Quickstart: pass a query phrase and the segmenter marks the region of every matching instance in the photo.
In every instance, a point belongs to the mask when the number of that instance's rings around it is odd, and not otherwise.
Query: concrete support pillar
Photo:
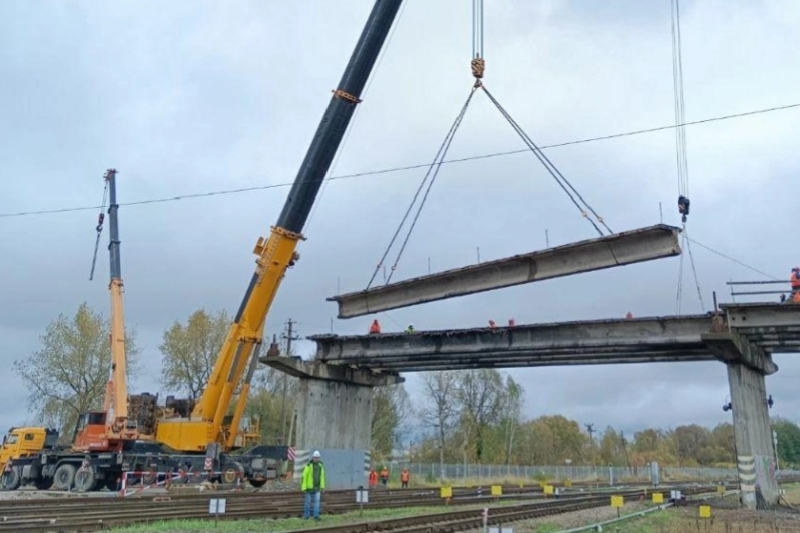
[[[768,504],[776,504],[779,497],[779,490],[775,473],[776,462],[772,443],[771,428],[767,403],[765,376],[759,371],[739,363],[728,363],[727,367],[733,416],[738,471],[742,491],[741,500],[746,508],[756,509],[756,498],[755,489],[757,485]]]
[[[300,378],[296,407],[298,416],[296,439],[296,447],[300,450],[328,449],[371,450],[371,414],[373,387],[359,384],[304,378]]]

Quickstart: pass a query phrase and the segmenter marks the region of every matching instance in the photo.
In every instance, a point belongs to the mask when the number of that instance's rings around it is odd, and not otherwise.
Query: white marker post
[[[218,524],[218,518],[220,514],[225,514],[226,510],[226,498],[213,498],[209,500],[209,513],[214,514],[215,518],[215,528]]]
[[[356,492],[356,503],[360,504],[360,514],[363,515],[364,504],[369,502],[369,491],[362,488],[364,487],[360,487]]]

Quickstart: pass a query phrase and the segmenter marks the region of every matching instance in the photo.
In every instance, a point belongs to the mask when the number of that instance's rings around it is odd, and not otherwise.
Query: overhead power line
[[[540,150],[557,148],[605,140],[615,139],[673,129],[683,126],[690,126],[796,108],[800,108],[800,103],[786,105],[740,113],[714,117],[682,123],[593,137],[547,145],[539,146]],[[162,203],[198,198],[258,191],[291,186],[292,182],[282,183],[186,194],[121,203],[120,205],[129,206]],[[93,205],[91,206],[67,207],[59,208],[0,213],[0,218],[9,218],[81,211],[97,209],[101,206]],[[391,173],[430,167],[430,163],[425,163],[328,177],[324,181],[331,181]],[[485,154],[441,161],[440,164],[449,164],[526,153],[531,150],[527,148],[515,150],[496,152]]]

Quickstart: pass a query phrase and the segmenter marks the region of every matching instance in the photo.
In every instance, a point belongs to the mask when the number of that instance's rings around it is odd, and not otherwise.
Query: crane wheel
[[[10,491],[15,490],[21,486],[21,476],[19,468],[13,467],[9,470],[5,471],[2,475],[2,489]]]
[[[89,492],[95,489],[98,484],[98,480],[95,469],[91,466],[87,466],[79,469],[76,473],[74,479],[74,485],[77,492]]]
[[[58,466],[53,476],[53,486],[56,490],[67,491],[71,489],[75,480],[77,469],[75,465],[67,463],[63,463]]]

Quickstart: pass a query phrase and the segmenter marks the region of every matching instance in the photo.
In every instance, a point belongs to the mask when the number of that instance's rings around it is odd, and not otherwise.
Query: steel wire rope
[[[574,140],[539,146],[540,150],[544,150],[600,141],[609,140],[674,129],[680,126],[691,126],[785,110],[800,108],[800,103],[795,103],[750,111],[690,121],[679,125],[674,124]],[[259,191],[291,186],[294,182],[283,182],[273,184],[191,193],[119,203],[120,206],[146,205],[178,201],[182,200]],[[93,210],[103,206],[97,205],[66,207],[0,213],[0,218],[13,218]],[[400,166],[328,177],[326,181],[356,178],[426,168],[431,163],[420,163],[415,165]],[[531,150],[524,149],[494,152],[442,161],[442,164],[459,163],[526,153]]]
[[[482,87],[485,93],[512,127],[520,136],[525,143],[568,196],[581,213],[593,226],[601,237],[605,235],[593,220],[588,217],[584,208],[582,208],[565,186],[564,183],[570,188],[586,207],[610,233],[614,233],[605,223],[602,219],[555,166],[541,151],[510,115],[488,90],[484,85]]]
[[[436,165],[436,169],[431,179],[420,203],[414,218],[411,224],[399,251],[395,261],[390,270],[389,276],[387,277],[386,284],[390,282],[394,272],[395,272],[400,259],[405,249],[427,199],[430,191],[441,167],[441,161]],[[446,145],[442,157],[446,154],[465,115],[469,104],[475,92],[476,87],[474,87],[470,94],[454,124],[454,127],[451,129],[452,133],[446,141]]]
[[[423,188],[430,177],[435,167],[436,169],[432,182],[438,174],[438,170],[441,166],[441,162],[437,165],[437,160],[444,157],[455,132],[458,127],[475,92],[476,87],[473,87],[470,92],[466,100],[440,146],[432,163],[428,164],[428,169],[414,195],[403,217],[370,279],[365,290],[370,288],[397,239]],[[430,184],[424,196],[426,198],[430,189]],[[414,225],[419,215],[419,210],[414,220]],[[408,240],[410,233],[406,237],[403,247]],[[391,269],[396,269],[397,261]],[[391,272],[389,277],[386,281],[391,277]]]
[[[106,180],[103,193],[102,202],[100,208],[100,213],[98,217],[98,223],[96,227],[96,232],[97,232],[90,272],[89,281],[93,280],[93,275],[95,270],[98,250],[103,227],[105,214],[104,213],[109,191],[109,181]]]
[[[694,261],[687,229],[687,218],[690,206],[689,195],[689,175],[685,128],[685,105],[683,81],[682,54],[679,0],[670,0],[671,22],[674,110],[675,118],[676,160],[678,183],[678,207],[682,223],[682,244],[688,253],[701,310],[705,308],[697,272]],[[684,265],[684,254],[680,254],[679,269],[676,293],[676,315],[681,313]]]

